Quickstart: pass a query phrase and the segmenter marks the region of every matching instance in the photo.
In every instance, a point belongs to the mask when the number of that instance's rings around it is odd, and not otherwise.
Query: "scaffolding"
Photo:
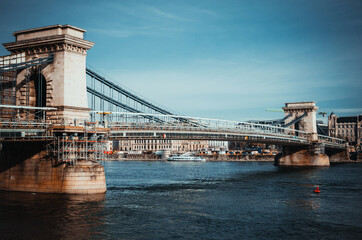
[[[16,72],[14,71],[6,71],[8,72],[4,72],[0,73],[0,104],[7,105],[16,105]],[[14,119],[16,115],[16,113],[15,109],[7,108],[2,108],[0,111],[0,118],[5,119]]]
[[[92,161],[102,162],[107,160],[108,156],[107,145],[108,147],[109,142],[104,139],[98,140],[103,135],[94,135],[89,138],[86,136],[81,139],[77,137],[63,136],[55,137],[55,139],[48,148],[48,154],[52,156],[53,161],[57,164],[67,163],[67,164],[75,166],[79,164],[79,162]]]

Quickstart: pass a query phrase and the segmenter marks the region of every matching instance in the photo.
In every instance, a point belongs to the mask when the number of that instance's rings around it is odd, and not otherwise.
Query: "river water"
[[[0,192],[0,239],[309,239],[362,239],[362,164],[340,164],[325,168],[293,169],[284,170],[276,167],[270,162],[213,162],[197,163],[153,162],[106,162],[105,165],[108,190],[106,194],[87,196],[74,196],[47,194]],[[312,193],[316,186],[320,186],[321,194]]]

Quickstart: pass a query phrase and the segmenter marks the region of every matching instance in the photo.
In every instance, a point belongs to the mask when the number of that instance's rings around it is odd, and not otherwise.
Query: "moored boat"
[[[191,153],[188,152],[180,155],[175,155],[167,158],[168,161],[189,161],[204,162],[207,160],[199,156],[195,156]]]

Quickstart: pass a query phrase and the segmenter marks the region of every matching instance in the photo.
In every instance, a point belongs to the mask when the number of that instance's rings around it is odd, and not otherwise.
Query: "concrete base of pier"
[[[303,148],[293,147],[284,147],[282,153],[282,154],[276,156],[275,161],[275,165],[283,167],[321,167],[330,166],[329,156],[327,154],[321,153],[314,153],[307,147]]]
[[[106,185],[104,167],[98,163],[90,161],[79,162],[77,166],[72,166],[65,164],[54,166],[54,164],[46,155],[45,144],[41,142],[17,142],[3,142],[0,158],[0,190],[32,192],[55,193],[80,194],[85,194],[106,193]]]
[[[327,153],[330,157],[330,162],[333,163],[337,163],[350,162],[350,153],[346,150],[342,151],[330,151]]]

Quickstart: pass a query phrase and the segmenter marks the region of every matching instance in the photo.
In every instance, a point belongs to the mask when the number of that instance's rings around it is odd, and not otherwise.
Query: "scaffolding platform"
[[[107,151],[106,153],[107,145],[107,141],[88,140],[87,138],[81,140],[74,138],[69,140],[68,137],[58,137],[52,142],[50,147],[48,150],[50,154],[52,154],[54,160],[59,164],[63,163],[67,163],[74,166],[78,164],[79,162],[84,161],[103,161],[107,160]]]

